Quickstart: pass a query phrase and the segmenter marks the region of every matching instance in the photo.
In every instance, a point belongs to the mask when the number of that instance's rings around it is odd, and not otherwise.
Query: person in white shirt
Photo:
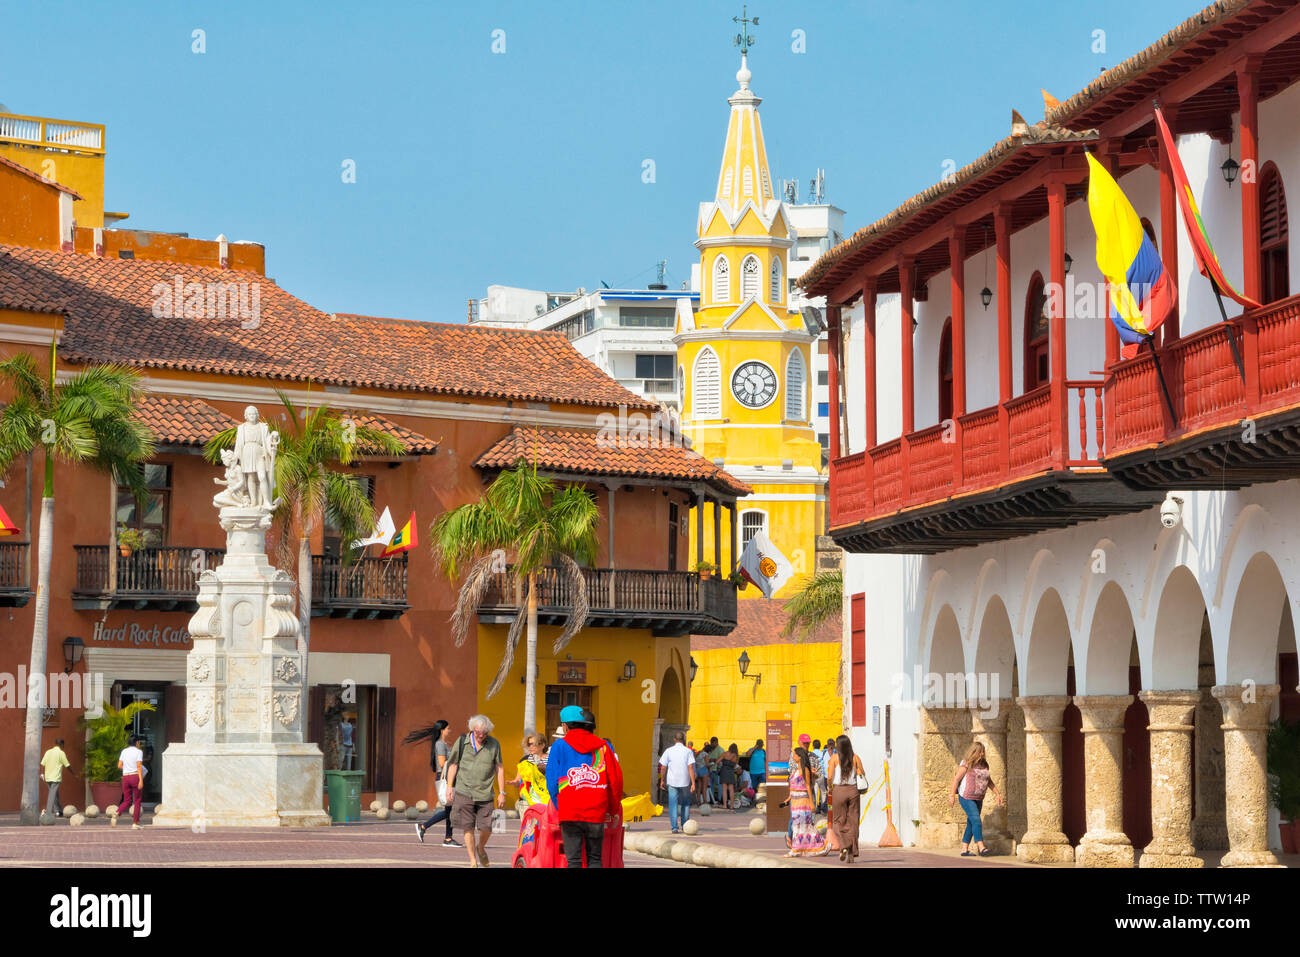
[[[678,833],[689,818],[695,781],[695,756],[685,744],[684,732],[679,731],[674,734],[674,744],[663,753],[660,759],[660,788],[664,786],[666,775],[670,821],[673,833]]]
[[[127,748],[123,749],[119,757],[118,766],[122,773],[122,779],[124,799],[118,809],[119,818],[129,805],[133,810],[133,829],[141,829],[139,823],[145,771],[143,763],[143,753],[139,747],[141,738],[132,735]],[[116,825],[116,816],[112,823]]]

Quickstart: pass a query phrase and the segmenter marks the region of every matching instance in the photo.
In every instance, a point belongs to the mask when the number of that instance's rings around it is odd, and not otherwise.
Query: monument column
[[[1122,765],[1124,714],[1134,700],[1131,695],[1091,695],[1074,697],[1074,702],[1081,712],[1084,740],[1086,819],[1088,827],[1074,856],[1079,867],[1134,867],[1134,849],[1122,825]]]
[[[1194,716],[1201,697],[1197,690],[1182,691],[1143,691],[1139,696],[1148,709],[1152,776],[1151,804],[1153,839],[1143,851],[1139,861],[1140,868],[1201,868],[1204,862],[1196,856],[1192,840],[1192,776]]]
[[[997,786],[1005,801],[1009,777],[1007,771],[1007,729],[1013,702],[1010,698],[992,701],[992,710],[988,712],[976,707],[971,708],[971,728],[974,741],[983,744],[992,782]],[[981,817],[985,844],[992,854],[1011,854],[1012,842],[1008,826],[1008,809],[1006,803],[999,805],[991,795],[986,795]]]
[[[1280,685],[1255,686],[1249,690],[1240,685],[1220,685],[1213,688],[1213,696],[1219,700],[1223,713],[1226,802],[1226,819],[1229,849],[1220,862],[1221,867],[1262,867],[1281,866],[1276,857],[1268,848],[1267,837],[1268,806],[1266,783],[1265,742],[1271,705],[1280,693]]]
[[[1062,792],[1062,749],[1063,711],[1070,698],[1064,695],[1021,697],[1017,699],[1024,716],[1025,732],[1026,811],[1027,829],[1017,849],[1017,855],[1028,863],[1066,863],[1074,860],[1074,851],[1062,829],[1063,819]]]

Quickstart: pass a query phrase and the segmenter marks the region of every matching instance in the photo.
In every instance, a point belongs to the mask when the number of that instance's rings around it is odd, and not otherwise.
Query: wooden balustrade
[[[197,594],[199,575],[206,570],[215,569],[224,555],[224,549],[211,549],[176,546],[138,549],[126,555],[110,551],[108,546],[93,546],[77,545],[76,549],[76,593],[87,595],[126,597],[164,597],[193,596]],[[117,588],[110,593],[110,559],[116,563]]]
[[[29,590],[28,575],[28,558],[30,546],[27,542],[9,543],[0,542],[0,592],[25,592]]]
[[[405,553],[389,558],[359,558],[349,563],[336,556],[312,555],[312,603],[315,608],[328,609],[341,607],[372,608],[407,606],[408,565]]]

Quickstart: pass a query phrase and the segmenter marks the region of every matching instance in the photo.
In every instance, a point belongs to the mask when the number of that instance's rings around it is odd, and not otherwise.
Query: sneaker
[[[680,833],[678,828],[673,827],[669,833],[676,834]]]
[[[422,844],[424,843],[424,830],[423,826],[421,822],[416,822],[415,825],[419,842]]]
[[[481,867],[487,868],[491,866],[489,859],[485,851],[479,850],[478,855]]]
[[[132,829],[137,830],[138,830],[142,829],[141,824],[140,826],[137,822],[132,824]]]
[[[446,837],[442,843],[442,847],[454,847],[459,848],[464,846],[451,837]]]

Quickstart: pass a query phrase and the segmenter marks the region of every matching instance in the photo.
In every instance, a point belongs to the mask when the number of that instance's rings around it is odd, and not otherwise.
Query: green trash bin
[[[363,771],[326,770],[324,774],[329,803],[329,813],[332,824],[352,823],[360,822]]]

